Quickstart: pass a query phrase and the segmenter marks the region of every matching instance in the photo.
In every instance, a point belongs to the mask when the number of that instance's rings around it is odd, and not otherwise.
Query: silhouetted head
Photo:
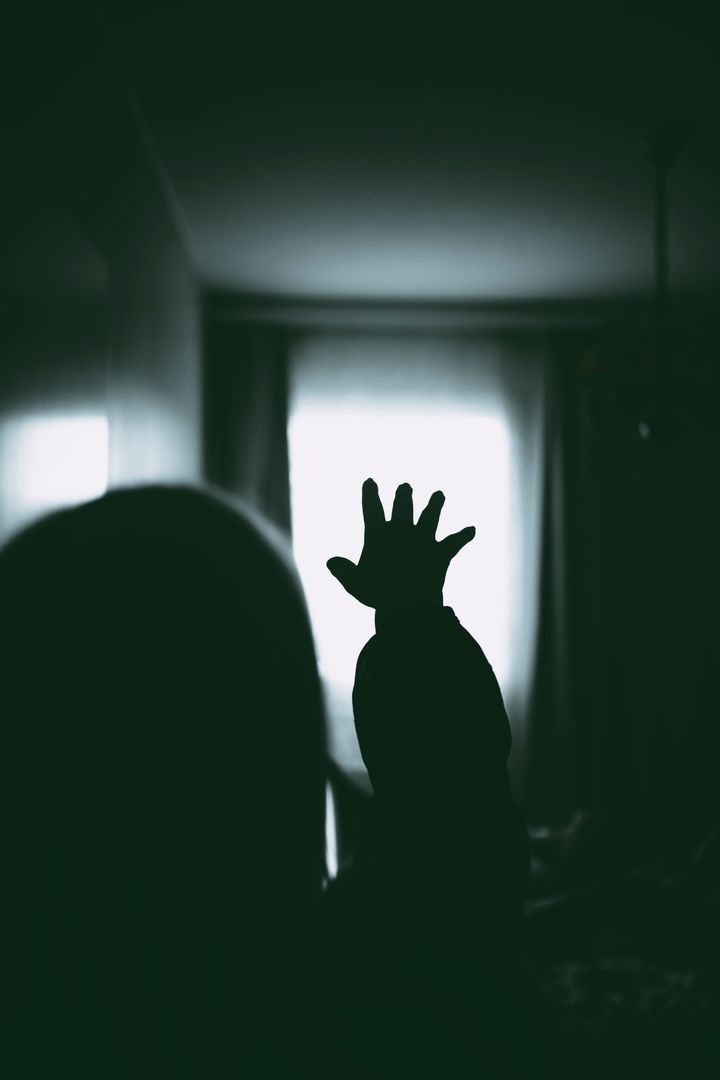
[[[48,1002],[66,1002],[63,1028],[70,1033],[76,1020],[88,1034],[86,1054],[103,1055],[111,1044],[121,1074],[123,1053],[135,1071],[139,1057],[153,1076],[222,1073],[228,1042],[242,1041],[243,1020],[274,980],[282,981],[283,944],[321,885],[324,871],[324,723],[312,641],[302,594],[288,557],[266,527],[214,497],[189,489],[159,487],[118,491],[88,505],[54,514],[23,532],[0,553],[0,661],[3,668],[0,803],[3,872],[10,870],[4,921],[13,920],[13,962],[6,971],[3,1004],[16,1019]],[[89,1060],[76,1066],[110,1076],[108,1062]]]

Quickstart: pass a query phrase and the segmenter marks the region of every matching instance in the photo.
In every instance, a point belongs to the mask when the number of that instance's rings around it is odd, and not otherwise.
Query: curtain
[[[408,479],[414,487],[416,515],[436,487],[447,495],[439,536],[474,523],[478,535],[449,570],[445,598],[486,651],[503,689],[515,740],[510,770],[517,792],[521,795],[526,771],[527,729],[535,669],[538,623],[546,352],[536,338],[519,335],[491,339],[474,334],[345,332],[297,332],[290,341],[290,452],[294,546],[314,625],[319,659],[328,697],[333,753],[350,770],[362,767],[353,727],[350,700],[354,664],[360,649],[373,632],[372,615],[345,596],[325,568],[327,558],[338,553],[356,559],[362,543],[360,488],[365,476],[376,477],[388,513],[396,484]]]
[[[578,547],[584,547],[586,572],[592,557],[590,538],[573,534],[570,525],[572,497],[572,465],[577,464],[570,427],[573,408],[569,405],[566,369],[572,362],[557,345],[548,349],[545,378],[543,457],[541,484],[541,509],[539,589],[539,610],[535,659],[528,709],[524,798],[526,812],[540,822],[563,822],[581,804],[586,793],[582,791],[581,738],[578,728],[578,694],[585,683],[576,670],[584,652],[575,636],[580,620],[574,617],[580,594],[589,584],[582,572],[574,574],[567,560],[578,558]]]
[[[355,659],[373,630],[372,615],[346,597],[324,567],[330,555],[359,556],[362,537],[359,491],[363,478],[376,473],[387,508],[397,482],[412,481],[417,513],[435,486],[447,494],[440,534],[474,523],[479,533],[450,569],[446,597],[487,652],[501,683],[514,735],[510,775],[528,816],[539,822],[565,822],[578,807],[623,817],[643,815],[665,822],[720,813],[716,765],[720,743],[720,640],[718,636],[720,517],[716,512],[717,433],[692,426],[666,445],[646,446],[631,423],[599,424],[592,416],[593,380],[584,370],[585,335],[485,337],[477,334],[307,331],[293,333],[231,324],[210,325],[206,342],[206,467],[209,480],[244,497],[286,531],[292,523],[295,554],[307,595],[330,716],[332,750],[338,763],[351,770],[363,769],[353,725],[350,696]]]
[[[283,531],[290,532],[289,469],[287,439],[287,351],[284,331],[273,327],[246,327],[234,322],[212,321],[206,325],[204,348],[204,420],[205,476],[208,481],[224,490],[241,496]]]
[[[561,821],[580,807],[626,821],[640,821],[658,834],[720,815],[717,770],[720,723],[718,632],[720,522],[712,493],[717,485],[717,434],[704,425],[689,423],[658,444],[643,442],[631,417],[615,416],[598,423],[594,380],[581,363],[588,342],[570,335],[553,343],[547,399],[543,511],[542,597],[536,672],[528,725],[526,807],[535,819]]]

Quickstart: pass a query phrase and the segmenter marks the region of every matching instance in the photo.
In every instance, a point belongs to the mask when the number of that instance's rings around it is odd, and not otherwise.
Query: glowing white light
[[[96,415],[12,418],[3,425],[0,438],[2,453],[1,484],[7,519],[14,527],[45,511],[102,495],[108,487],[108,424],[105,416]]]
[[[333,726],[333,741],[340,758],[353,759],[349,698],[357,656],[373,632],[373,613],[346,595],[326,567],[327,558],[338,554],[357,561],[362,546],[363,532],[360,496],[362,482],[371,475],[377,482],[388,517],[396,486],[405,480],[413,486],[416,519],[434,489],[447,495],[437,538],[474,524],[477,536],[450,565],[445,591],[445,603],[454,608],[462,623],[482,645],[502,686],[508,675],[510,658],[511,568],[511,439],[506,422],[498,413],[442,404],[412,408],[335,405],[330,399],[314,403],[305,399],[296,404],[289,426],[294,551],[310,609],[321,671],[325,680]]]
[[[326,789],[325,832],[325,843],[326,869],[328,880],[333,880],[338,875],[338,851],[335,803],[331,785],[327,783]]]

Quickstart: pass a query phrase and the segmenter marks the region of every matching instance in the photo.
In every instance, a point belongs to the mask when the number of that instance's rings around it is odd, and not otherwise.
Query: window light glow
[[[290,419],[289,434],[294,552],[308,601],[321,671],[329,699],[334,753],[346,764],[359,764],[350,708],[350,694],[358,653],[374,632],[373,612],[347,595],[325,567],[328,558],[339,554],[357,561],[362,547],[361,483],[369,476],[377,481],[387,518],[396,487],[405,480],[413,486],[415,521],[434,490],[441,489],[447,495],[438,530],[438,539],[467,525],[476,525],[476,538],[450,563],[444,599],[484,649],[502,686],[508,677],[510,661],[511,553],[511,439],[503,415],[478,407],[425,403],[408,408],[393,401],[387,408],[304,398],[298,401]]]
[[[16,527],[46,511],[99,496],[106,492],[108,480],[108,425],[106,417],[101,415],[76,415],[14,418],[5,422],[0,429],[0,448],[2,452],[0,469],[6,524]]]
[[[335,802],[332,787],[329,782],[326,786],[325,831],[325,855],[327,880],[330,881],[337,877],[338,871],[338,846]]]

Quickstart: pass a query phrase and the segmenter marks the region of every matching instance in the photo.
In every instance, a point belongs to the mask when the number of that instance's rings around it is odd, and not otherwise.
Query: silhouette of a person
[[[0,730],[0,1074],[6,1077],[203,1077],[296,1075],[281,1018],[296,1011],[292,951],[324,878],[325,735],[321,696],[306,610],[294,571],[265,527],[213,497],[193,490],[158,487],[115,492],[93,503],[51,515],[14,539],[0,555],[2,726]]]
[[[506,765],[511,745],[510,729],[497,680],[482,650],[443,603],[443,586],[450,561],[476,534],[471,526],[438,542],[435,537],[445,496],[436,491],[414,524],[411,487],[404,483],[396,491],[390,519],[386,520],[376,484],[370,479],[363,485],[364,546],[357,565],[339,556],[329,560],[328,568],[354,598],[376,610],[376,634],[359,656],[353,698],[358,739],[375,794],[375,832],[364,859],[329,889],[325,907],[329,965],[357,1056],[374,1076],[538,1076],[542,1065],[531,997],[526,989],[517,941],[528,870],[527,831],[511,795]]]

